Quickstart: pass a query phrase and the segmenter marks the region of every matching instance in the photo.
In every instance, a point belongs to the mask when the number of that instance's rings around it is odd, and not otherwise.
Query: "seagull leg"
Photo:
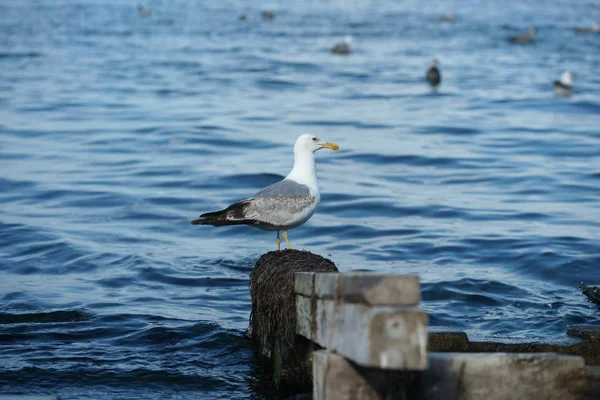
[[[278,252],[280,249],[280,245],[281,241],[279,235],[279,231],[277,231],[276,241],[277,247]]]
[[[288,248],[293,250],[294,249],[291,244],[288,238],[287,231],[286,229],[284,232],[283,230],[283,235],[284,239],[288,246]]]

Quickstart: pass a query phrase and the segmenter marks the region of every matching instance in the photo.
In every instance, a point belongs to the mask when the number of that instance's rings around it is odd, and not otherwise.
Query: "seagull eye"
[[[318,138],[314,137],[312,137],[312,141],[315,142],[319,141],[318,140]]]

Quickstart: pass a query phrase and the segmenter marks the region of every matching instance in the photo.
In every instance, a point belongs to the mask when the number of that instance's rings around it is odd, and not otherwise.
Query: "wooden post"
[[[321,271],[332,272],[338,270],[332,261],[307,251],[285,250],[268,252],[262,255],[256,263],[251,276],[250,289],[252,300],[252,311],[249,331],[249,335],[256,345],[261,363],[265,368],[266,372],[272,375],[274,386],[294,391],[311,390],[312,342],[296,334],[296,310],[294,292],[294,273],[298,271]]]
[[[414,306],[419,303],[420,297],[418,276],[399,276],[369,273],[347,273],[341,274],[315,273],[295,273],[295,285],[297,316],[297,333],[328,349],[335,351],[360,366],[402,370],[424,370],[427,365],[427,314]]]
[[[427,368],[427,314],[416,307],[420,300],[420,290],[418,276],[401,276],[360,272],[339,274],[317,273],[296,273],[294,284],[297,314],[297,333],[327,349],[313,354],[313,399],[384,399],[393,394],[394,398],[421,399],[420,371]]]

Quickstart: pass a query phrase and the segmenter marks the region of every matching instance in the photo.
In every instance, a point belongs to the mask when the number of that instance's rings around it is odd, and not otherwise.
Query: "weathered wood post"
[[[330,260],[307,251],[284,250],[265,253],[257,261],[251,275],[250,289],[252,300],[252,310],[249,331],[251,339],[256,343],[261,361],[267,372],[272,373],[274,385],[279,388],[284,387],[296,392],[312,390],[311,370],[312,364],[312,342],[296,334],[296,310],[294,292],[294,273],[300,271],[327,272],[338,272],[336,265]]]
[[[420,284],[417,276],[400,276],[360,272],[339,274],[317,273],[295,273],[295,285],[298,334],[325,348],[313,354],[313,400],[330,399],[358,399],[375,400],[391,398],[417,400],[423,398],[420,371],[427,369],[427,314],[416,307],[420,301]]]

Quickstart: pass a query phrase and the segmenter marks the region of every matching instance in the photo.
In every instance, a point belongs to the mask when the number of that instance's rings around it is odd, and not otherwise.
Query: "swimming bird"
[[[219,226],[234,225],[247,225],[264,230],[277,231],[276,240],[277,250],[280,250],[280,242],[279,231],[283,231],[283,237],[289,249],[293,249],[286,232],[303,224],[312,217],[320,200],[320,194],[317,182],[315,157],[314,153],[320,149],[327,148],[335,151],[339,150],[338,145],[323,140],[310,134],[303,134],[296,141],[294,145],[294,165],[290,173],[282,180],[263,189],[250,198],[235,203],[222,210],[203,214],[197,220],[192,220],[190,224]]]
[[[443,16],[439,18],[438,17],[438,22],[452,22],[454,19],[454,14],[452,13],[448,13]]]
[[[441,82],[441,74],[438,67],[438,63],[436,59],[431,60],[431,65],[426,74],[426,78],[433,87],[437,87]]]
[[[331,53],[337,54],[346,55],[351,53],[350,45],[352,41],[352,36],[347,35],[349,36],[345,36],[343,42],[335,44],[331,49]]]
[[[144,17],[148,17],[153,15],[154,13],[154,11],[150,9],[146,8],[142,5],[138,5],[138,12],[140,16]]]
[[[247,16],[246,14],[242,14],[238,16],[238,20],[242,21],[246,21],[247,20]]]
[[[269,20],[273,20],[275,17],[275,13],[272,11],[262,11],[261,14],[262,19]]]
[[[573,74],[568,71],[564,71],[560,78],[561,79],[554,82],[554,92],[555,96],[566,97],[573,95]]]
[[[592,27],[578,27],[574,28],[575,32],[579,33],[596,34],[600,29],[600,22],[596,21],[594,21],[592,25]]]
[[[530,43],[534,41],[535,36],[536,32],[536,28],[532,27],[530,27],[527,34],[516,35],[509,38],[510,43]]]

